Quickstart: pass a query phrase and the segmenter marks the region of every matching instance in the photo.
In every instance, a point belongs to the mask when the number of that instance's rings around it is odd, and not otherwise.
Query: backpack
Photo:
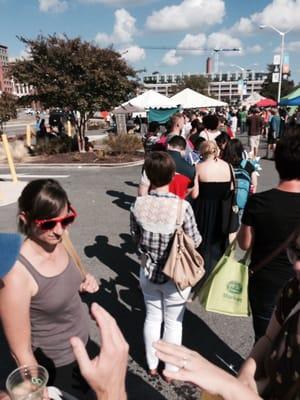
[[[247,160],[242,160],[239,167],[234,167],[235,179],[236,200],[238,208],[243,210],[245,207],[248,198],[251,182],[251,177],[248,172],[245,168],[247,163]]]

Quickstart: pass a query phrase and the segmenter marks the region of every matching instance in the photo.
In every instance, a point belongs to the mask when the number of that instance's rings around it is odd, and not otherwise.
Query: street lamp
[[[281,96],[282,78],[283,63],[284,49],[285,35],[293,29],[290,29],[284,32],[281,31],[272,25],[260,25],[259,29],[269,28],[273,30],[278,33],[281,37],[281,42],[280,61],[280,67],[279,76],[278,91],[277,102],[279,105]]]
[[[243,101],[243,97],[244,85],[245,73],[246,69],[236,64],[231,64],[231,67],[235,67],[239,68],[242,72],[242,77],[243,85],[241,86],[240,99],[240,101],[241,105]]]

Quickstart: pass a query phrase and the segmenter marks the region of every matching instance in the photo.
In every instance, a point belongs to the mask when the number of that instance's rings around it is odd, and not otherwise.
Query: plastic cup
[[[49,375],[47,371],[44,367],[38,365],[36,366],[23,366],[18,368],[11,372],[6,381],[6,387],[11,399],[14,400],[42,400],[44,396],[44,391],[47,385]]]

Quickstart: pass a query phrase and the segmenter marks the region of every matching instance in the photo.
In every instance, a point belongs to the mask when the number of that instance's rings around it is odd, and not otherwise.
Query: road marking
[[[71,175],[35,175],[29,174],[25,173],[27,174],[17,174],[17,177],[20,178],[32,178],[36,179],[41,178],[55,178],[60,179],[67,178]],[[11,179],[11,175],[9,174],[0,174],[0,179]]]

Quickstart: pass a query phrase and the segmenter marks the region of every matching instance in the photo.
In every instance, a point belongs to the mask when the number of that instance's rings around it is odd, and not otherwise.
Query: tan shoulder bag
[[[162,272],[172,280],[176,285],[178,289],[183,290],[189,287],[193,287],[198,283],[205,273],[204,265],[204,261],[201,255],[197,252],[193,241],[183,230],[182,226],[184,218],[183,205],[183,201],[179,200],[177,212],[176,227],[172,244],[169,255]]]

